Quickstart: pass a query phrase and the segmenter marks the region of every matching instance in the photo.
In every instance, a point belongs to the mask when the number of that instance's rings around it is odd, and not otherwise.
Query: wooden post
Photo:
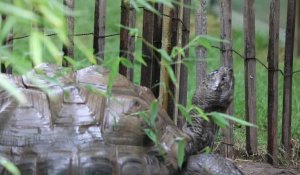
[[[182,30],[182,47],[183,47],[189,43],[190,29],[190,13],[191,0],[184,0],[183,15],[182,19],[183,23]],[[187,67],[183,64],[181,64],[180,82],[179,87],[179,104],[184,105],[185,107],[187,100],[187,86],[188,74]],[[188,58],[189,56],[189,49],[188,47],[185,51],[185,57]]]
[[[155,51],[154,54],[154,61],[155,59],[152,69],[153,73],[153,77],[152,82],[155,87],[152,86],[152,90],[155,96],[157,97],[159,96],[159,92],[160,74],[161,67],[160,65],[161,57],[160,53],[159,53]],[[153,42],[153,46],[156,48],[162,48],[162,33],[163,21],[163,17],[159,15],[155,15],[154,18],[154,27]],[[163,14],[163,4],[156,3],[155,6],[154,4],[156,10],[161,14]]]
[[[161,68],[160,77],[160,84],[161,82],[159,93],[159,100],[160,106],[161,104],[166,111],[168,107],[168,102],[167,104],[168,98],[168,93],[167,89],[168,81],[168,75],[164,66],[162,64]],[[162,41],[162,49],[166,50],[169,54],[171,51],[170,36],[172,35],[170,34],[171,28],[171,19],[167,17],[164,17],[163,19],[162,36],[163,40]],[[170,15],[172,9],[166,6],[163,6],[163,13],[169,15]]]
[[[284,147],[286,152],[286,157],[288,161],[290,156],[291,154],[291,126],[292,104],[292,81],[293,63],[294,39],[295,27],[296,5],[296,0],[288,0],[287,20],[286,29],[285,55],[284,76],[283,109],[282,130],[282,143]]]
[[[105,36],[105,30],[106,4],[106,0],[95,0],[95,6],[94,25],[94,37],[93,41],[94,55],[95,53],[98,57],[97,60],[97,64],[100,64],[101,58],[103,61],[104,57],[105,39],[103,36]]]
[[[174,6],[172,10],[170,15],[171,17],[171,44],[170,42],[171,46],[170,51],[176,46],[178,46],[178,42],[179,38],[180,28],[179,26],[180,22],[179,20],[181,15],[180,16],[181,11],[180,2],[182,0],[176,0],[177,3],[172,5]],[[171,116],[174,121],[174,122],[177,126],[177,113],[176,104],[178,103],[178,99],[175,99],[179,96],[176,96],[177,90],[175,85],[169,78],[168,83],[168,106],[167,111],[169,115],[170,116]],[[178,72],[178,68],[176,65],[172,65],[172,68],[176,75],[181,74]],[[172,59],[178,61],[178,56],[174,58]],[[181,77],[176,77],[178,81],[178,79]],[[170,55],[171,52],[169,52]]]
[[[174,7],[172,8],[165,6],[164,7],[164,14],[168,15],[168,17],[164,17],[163,24],[163,37],[162,48],[167,51],[168,54],[170,54],[173,48],[173,47],[177,45],[178,33],[178,28],[179,20],[178,22],[179,13],[179,9],[178,5],[174,4]],[[159,99],[162,104],[162,105],[172,119],[174,119],[174,110],[175,106],[174,101],[175,89],[175,85],[170,81],[169,76],[167,72],[163,66],[161,69],[161,76],[160,80],[164,85],[160,87],[160,95]],[[175,66],[172,66],[173,70],[175,70]],[[176,58],[173,59],[176,60]]]
[[[11,51],[12,53],[13,49],[13,30],[11,30],[5,40],[3,44],[7,46],[10,52]],[[6,63],[1,63],[1,68],[0,66],[1,73],[13,74],[12,73],[12,66],[10,66],[6,67],[5,64]],[[6,15],[1,15],[2,21],[2,23],[4,23],[6,19]]]
[[[135,42],[135,37],[130,35],[129,30],[121,27],[120,32],[120,57],[128,58],[127,59],[131,62],[133,63],[134,58]],[[129,1],[123,0],[122,0],[121,5],[121,25],[122,25],[129,28],[133,28],[135,27],[136,17],[136,12],[134,8],[130,5]],[[133,81],[133,69],[128,69],[123,65],[121,63],[119,70],[120,73],[125,76],[131,81]]]
[[[156,58],[157,54],[156,56],[152,47],[153,45],[155,48],[154,40],[155,30],[157,27],[157,22],[159,21],[155,21],[155,19],[160,20],[154,13],[146,9],[144,9],[143,20],[143,38],[145,42],[142,43],[142,54],[145,61],[147,65],[142,65],[141,74],[141,85],[145,86],[151,89],[155,96],[158,97],[159,90],[159,86],[155,86],[159,81],[159,69],[160,71],[159,59]],[[160,10],[156,8],[159,6],[153,4],[154,8],[158,10]]]
[[[299,14],[300,10],[300,3],[296,3],[296,8],[297,6],[296,12],[299,12],[297,13],[296,14],[296,30],[295,34],[296,32],[295,47],[296,48],[295,51],[296,55],[299,56],[300,56],[300,12]]]
[[[257,124],[256,109],[256,69],[255,50],[255,17],[254,0],[246,0],[244,6],[244,15],[245,47],[245,93],[246,101],[245,105],[246,115],[246,121],[247,121],[256,125]],[[246,147],[247,153],[251,155],[257,153],[257,128],[246,127]]]
[[[268,142],[267,146],[268,154],[268,162],[272,164],[277,164],[277,130],[278,108],[278,70],[277,72],[278,66],[278,54],[279,40],[278,42],[279,36],[279,20],[280,4],[280,0],[271,0],[270,8],[269,29],[269,36],[268,59],[268,68],[269,66],[268,75]]]
[[[228,66],[232,67],[233,66],[232,53],[232,26],[231,21],[232,17],[231,0],[220,0],[221,5],[220,3],[221,14],[220,12],[221,20],[221,39],[228,41],[228,43],[222,42],[221,43],[221,62],[223,66]],[[233,148],[232,150],[233,142],[233,124],[230,120],[229,122],[229,126],[227,128],[223,129],[223,136],[224,134],[223,142],[225,143],[221,149],[222,154],[227,157],[232,157],[233,155]],[[229,107],[227,111],[228,114],[231,115],[233,114],[233,102],[232,102]]]
[[[178,123],[181,125],[182,118],[179,119],[179,111],[178,109],[180,89],[179,84],[181,84],[180,80],[181,76],[181,65],[183,58],[183,57],[180,53],[177,57],[177,63],[179,64],[175,64],[175,68],[176,78],[178,82],[176,86],[175,85],[174,102],[174,122],[178,127]],[[179,21],[182,21],[183,17],[183,12],[184,0],[178,0],[178,18],[177,23],[178,21],[177,27],[178,25],[177,40],[177,46],[180,47],[182,46],[182,40],[183,24]]]
[[[203,35],[207,35],[207,9],[208,5],[207,0],[200,0],[200,4],[196,10],[195,23],[195,32],[196,36]],[[196,86],[198,87],[207,75],[207,62],[206,57],[207,55],[205,47],[199,46],[196,48],[196,55],[198,60],[196,64]]]
[[[74,32],[74,16],[67,16],[67,26],[68,42],[69,42],[68,45],[64,45],[63,47],[63,51],[65,57],[66,56],[73,58],[74,56],[74,42],[73,38]],[[67,7],[69,10],[74,11],[75,4],[74,0],[63,0],[65,7]],[[69,66],[69,62],[68,64],[67,60],[63,59],[63,66]]]

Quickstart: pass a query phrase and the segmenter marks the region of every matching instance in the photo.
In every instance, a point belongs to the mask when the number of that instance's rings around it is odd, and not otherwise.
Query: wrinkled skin
[[[227,160],[219,155],[213,154],[202,154],[198,155],[194,155],[190,157],[189,158],[189,162],[187,165],[184,175],[239,175],[243,174],[233,163],[228,160]]]
[[[206,121],[202,118],[192,111],[192,124],[185,123],[182,129],[188,135],[192,138],[191,146],[189,146],[191,156],[188,158],[184,173],[186,175],[241,175],[243,174],[233,163],[219,155],[215,154],[197,154],[205,148],[208,147],[212,147],[215,139],[216,134],[219,128],[216,124],[210,121]],[[226,67],[222,67],[217,70],[207,75],[206,79],[202,83],[197,89],[195,94],[192,100],[193,104],[196,105],[206,112],[210,112],[214,111],[221,112],[225,112],[227,108],[232,101],[233,97],[234,82],[234,78],[232,68]]]
[[[231,68],[226,67],[222,67],[217,70],[209,74],[203,82],[197,89],[195,94],[192,100],[193,104],[198,106],[206,112],[210,112],[214,111],[221,112],[225,112],[227,108],[231,102],[233,98],[234,81],[233,72]],[[192,153],[198,152],[208,146],[211,147],[215,139],[215,136],[218,130],[218,126],[210,121],[205,121],[204,119],[192,112],[193,122],[192,124],[186,123],[183,127],[183,131],[189,135],[193,139]]]
[[[164,156],[161,155],[156,146],[152,144],[144,130],[148,126],[136,113],[149,109],[149,105],[154,98],[148,89],[134,85],[121,76],[117,76],[112,92],[114,98],[108,98],[102,94],[107,89],[108,71],[99,66],[93,66],[74,72],[52,65],[44,64],[27,74],[36,80],[36,84],[26,76],[20,77],[8,76],[9,80],[17,86],[25,95],[28,100],[28,104],[19,104],[4,91],[0,89],[0,155],[6,157],[14,162],[19,167],[23,174],[100,174],[125,175],[130,174],[161,175],[185,173],[192,174],[218,173],[218,169],[223,169],[227,168],[233,172],[236,171],[234,165],[224,159],[220,159],[213,155],[204,158],[201,154],[196,154],[205,146],[210,146],[210,141],[206,142],[201,136],[211,129],[200,121],[192,126],[187,126],[182,130],[176,127],[164,111],[159,109],[155,127]],[[231,100],[228,90],[233,84],[232,74],[225,73],[226,67],[221,69],[209,75],[205,83],[206,88],[196,91],[194,102],[206,111],[215,110],[219,111],[225,109],[228,104],[223,104]],[[184,138],[186,144],[186,158],[184,172],[180,172],[177,162],[178,137]],[[46,80],[45,75],[57,79],[57,83]],[[215,93],[214,98],[206,97],[207,93]],[[0,167],[0,175],[6,171]],[[44,92],[40,89],[47,87],[48,91]],[[214,169],[208,168],[212,163],[215,167]],[[58,72],[60,76],[56,77]]]
[[[234,79],[233,72],[232,68],[226,67],[220,67],[219,69],[213,72],[211,72],[197,89],[195,95],[193,96],[192,103],[198,106],[206,112],[216,111],[223,112],[225,111],[232,100],[233,99]]]

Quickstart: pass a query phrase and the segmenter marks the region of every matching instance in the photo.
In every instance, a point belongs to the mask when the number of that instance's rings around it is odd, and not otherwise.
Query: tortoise
[[[138,114],[142,111],[149,111],[149,106],[155,98],[148,88],[134,85],[120,74],[116,77],[111,90],[111,96],[107,95],[109,84],[109,71],[101,66],[92,66],[75,71],[69,68],[65,68],[50,64],[42,64],[23,76],[4,75],[25,94],[28,103],[20,104],[4,90],[0,90],[0,156],[5,157],[18,166],[22,174],[62,174],[145,175],[190,174],[243,174],[234,164],[222,157],[214,154],[200,154],[201,149],[212,144],[214,136],[217,130],[214,124],[198,120],[194,113],[193,118],[197,125],[184,124],[183,128],[178,128],[163,109],[159,108],[154,125],[160,145],[154,144],[143,130],[150,127]],[[196,92],[193,101],[197,105],[207,111],[220,111],[225,109],[232,99],[233,85],[232,69],[226,67],[222,67],[216,71],[208,75],[206,80]],[[177,162],[178,156],[178,138],[183,138],[185,145],[185,158],[183,168],[179,167]],[[6,170],[0,167],[0,174],[7,174]]]

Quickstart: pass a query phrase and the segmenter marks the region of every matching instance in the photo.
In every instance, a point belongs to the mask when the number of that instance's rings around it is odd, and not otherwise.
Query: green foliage
[[[182,167],[184,161],[185,155],[185,142],[184,138],[180,137],[179,136],[176,140],[178,143],[178,150],[177,157],[178,155],[177,161],[177,165],[178,163],[179,168],[183,168]]]
[[[110,70],[108,82],[108,89],[107,91],[108,95],[111,95],[111,91],[115,80],[118,75],[119,69],[120,59],[118,58],[116,59],[105,59],[103,65],[105,67]]]
[[[13,163],[6,159],[0,156],[0,165],[2,165],[7,171],[13,175],[21,175],[20,171],[19,170]]]
[[[144,131],[149,138],[153,141],[153,144],[154,142],[156,146],[158,143],[159,143],[157,138],[157,134],[151,129],[144,129]]]
[[[224,127],[228,125],[227,119],[228,120],[230,120],[239,124],[246,126],[253,127],[257,127],[257,126],[245,121],[235,117],[222,113],[215,112],[211,112],[211,113],[206,114],[212,116],[214,122],[218,124],[219,126]]]
[[[150,105],[150,122],[151,126],[153,126],[154,128],[156,120],[158,113],[158,102],[157,100],[153,100]]]
[[[38,65],[42,63],[42,52],[41,37],[42,37],[40,33],[41,32],[38,32],[34,31],[30,36],[30,47],[32,58],[32,62],[33,60],[34,65]]]
[[[172,2],[174,2],[174,0],[149,0],[151,1],[143,0],[126,0],[129,1],[132,6],[139,12],[140,11],[139,7],[143,7],[150,11],[154,12],[156,14],[160,15],[160,14],[152,5],[152,3],[160,3],[170,7],[174,7],[173,6]]]
[[[38,26],[42,26],[46,28],[49,28],[56,33],[61,42],[67,44],[66,26],[65,23],[63,7],[61,3],[56,0],[49,1],[43,0],[33,0],[29,1],[21,0],[16,0],[14,1],[4,1],[0,2],[0,12],[1,16],[6,15],[6,19],[4,23],[1,19],[0,32],[0,38],[1,42],[0,51],[1,53],[0,62],[5,64],[7,66],[13,66],[13,69],[16,74],[24,74],[27,70],[21,65],[30,65],[32,64],[37,65],[45,61],[43,57],[44,44],[47,52],[51,53],[52,57],[51,60],[55,60],[56,63],[61,63],[61,59],[59,59],[60,51],[61,49],[55,44],[40,31]],[[3,44],[3,42],[8,35],[12,28],[16,26],[21,27],[29,24],[33,26],[29,34],[28,52],[16,53],[18,52],[11,53],[8,46]],[[16,98],[19,102],[24,103],[26,98],[13,86],[1,76],[0,86]],[[26,58],[21,60],[20,58]]]
[[[5,90],[21,103],[24,104],[26,103],[26,98],[14,85],[9,82],[9,80],[1,74],[0,75],[0,87]]]

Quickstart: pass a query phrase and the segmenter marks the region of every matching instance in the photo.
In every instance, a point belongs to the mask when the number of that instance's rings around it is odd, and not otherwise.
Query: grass
[[[266,150],[267,134],[267,70],[261,65],[257,64],[257,92],[256,96],[257,102],[258,139],[259,150]],[[245,119],[245,105],[244,82],[244,62],[240,57],[233,53],[235,80],[234,116]],[[93,31],[94,1],[76,0],[76,9],[78,12],[76,18],[75,29],[75,33],[87,33]],[[300,120],[296,117],[300,117],[300,94],[297,90],[297,87],[300,83],[300,76],[296,75],[293,78],[293,91],[292,124],[292,138],[296,140],[300,138]],[[106,34],[110,34],[119,33],[119,29],[118,25],[120,21],[120,0],[116,1],[107,1]],[[268,38],[261,35],[256,35],[256,49],[257,57],[267,65],[267,54]],[[113,58],[118,56],[119,48],[119,39],[118,35],[113,37],[106,38],[105,53],[105,58]],[[244,40],[242,30],[233,30],[233,48],[240,53],[243,53]],[[234,130],[235,141],[238,146],[244,149],[245,141],[245,127],[237,125],[235,125]],[[278,140],[280,140],[281,136],[282,92],[283,82],[283,77],[279,74],[279,87],[278,130]],[[208,31],[209,35],[219,37],[219,20],[217,17],[209,16],[208,21]],[[219,65],[220,55],[218,50],[214,50],[213,52],[209,52],[207,59],[210,71],[220,66]],[[19,40],[14,43],[14,51],[26,53],[27,41],[25,40]],[[81,36],[80,40],[89,48],[92,48],[92,36]],[[294,63],[294,70],[300,70],[300,58],[295,58]],[[137,25],[141,32],[142,23],[141,12],[137,18]],[[75,59],[85,59],[83,54],[75,50]],[[283,69],[283,47],[280,50],[280,68]],[[19,35],[26,34],[26,30],[17,28],[16,33]],[[136,46],[136,51],[141,52],[141,42],[139,40]],[[195,51],[191,48],[191,57],[195,57]]]

